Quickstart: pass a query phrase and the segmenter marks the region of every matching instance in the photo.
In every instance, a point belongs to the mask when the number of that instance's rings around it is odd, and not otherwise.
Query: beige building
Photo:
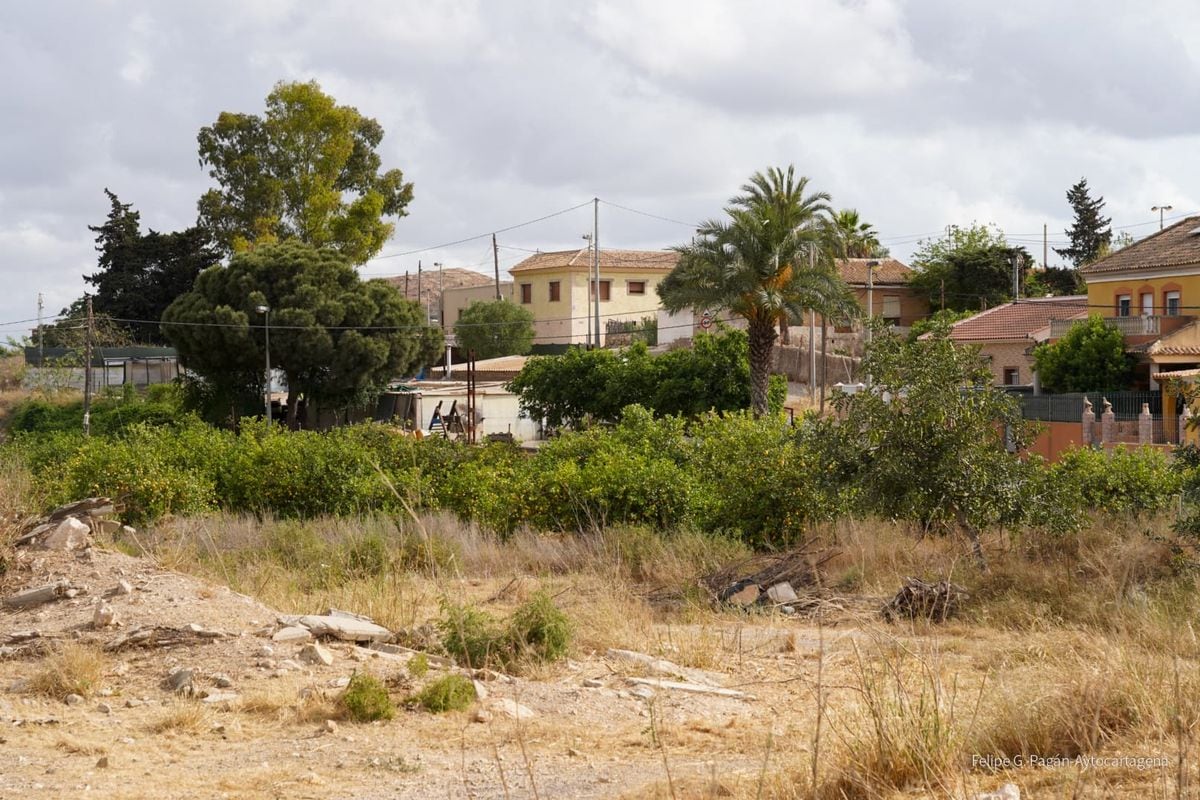
[[[960,344],[978,346],[982,355],[989,360],[996,386],[1036,386],[1033,364],[1032,351],[1035,346],[1051,338],[1051,320],[1080,319],[1087,316],[1087,296],[1065,296],[1061,297],[1029,298],[1000,305],[954,324],[950,333],[951,340]]]
[[[462,268],[440,268],[435,266],[417,273],[413,272],[385,278],[390,283],[408,299],[418,302],[425,310],[428,319],[435,325],[440,324],[444,315],[450,327],[457,318],[456,313],[447,309],[443,315],[443,303],[451,294],[467,289],[477,289],[484,295],[495,298],[495,282],[492,276]]]
[[[513,280],[513,301],[529,309],[535,318],[535,345],[581,344],[586,343],[594,309],[592,295],[592,250],[586,249],[539,253],[524,260],[509,270]],[[599,254],[600,268],[600,325],[603,338],[609,320],[634,321],[656,316],[660,304],[656,289],[658,284],[675,266],[678,256],[672,251],[601,250]]]
[[[491,302],[497,300],[497,287],[493,281],[485,285],[462,286],[453,288],[447,288],[442,297],[442,306],[444,310],[444,321],[443,328],[448,333],[452,332],[455,324],[461,317],[465,309],[477,302]],[[499,283],[499,299],[512,300],[513,283],[509,281]]]

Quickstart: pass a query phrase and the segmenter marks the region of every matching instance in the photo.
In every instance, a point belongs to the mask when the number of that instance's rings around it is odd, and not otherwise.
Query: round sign
[[[702,314],[699,325],[702,329],[707,330],[712,327],[713,321],[711,313],[706,311]]]

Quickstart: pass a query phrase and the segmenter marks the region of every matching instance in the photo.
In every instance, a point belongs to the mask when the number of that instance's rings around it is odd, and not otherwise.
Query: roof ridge
[[[1182,218],[1176,222],[1136,241],[1132,244],[1118,250],[1111,252],[1103,258],[1078,268],[1079,272],[1096,272],[1103,271],[1100,267],[1108,261],[1134,248],[1139,247],[1173,231],[1180,226],[1200,220],[1200,215],[1190,215]]]

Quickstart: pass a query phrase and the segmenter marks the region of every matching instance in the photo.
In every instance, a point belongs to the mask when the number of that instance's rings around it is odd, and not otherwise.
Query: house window
[[[900,297],[893,295],[885,295],[883,298],[883,309],[882,316],[887,320],[894,324],[898,324],[901,316],[900,303]]]
[[[1166,315],[1171,316],[1176,316],[1180,314],[1181,310],[1181,293],[1178,291],[1170,291],[1165,293],[1165,299]]]
[[[1131,295],[1123,294],[1116,297],[1116,315],[1120,317],[1126,317],[1130,316],[1131,310]]]
[[[646,281],[627,281],[627,293],[630,295],[645,295],[646,291]]]
[[[609,301],[611,294],[611,280],[602,280],[600,283],[599,297],[601,301]],[[595,295],[594,285],[595,285],[594,281],[589,281],[589,299],[594,299]]]
[[[1018,367],[1005,367],[1003,371],[1003,384],[1006,386],[1015,386],[1020,384],[1020,373]]]
[[[549,281],[549,302],[557,302],[561,300],[561,281]]]
[[[1154,314],[1154,297],[1153,293],[1148,292],[1141,294],[1141,313],[1145,316],[1150,316]]]
[[[532,304],[532,284],[528,283],[521,283],[520,288],[521,304]]]

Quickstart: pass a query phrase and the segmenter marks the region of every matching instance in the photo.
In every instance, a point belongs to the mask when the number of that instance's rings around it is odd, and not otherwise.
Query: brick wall
[[[1019,369],[1019,384],[1024,385],[1033,384],[1033,364],[1032,357],[1027,354],[1033,342],[1023,341],[1021,342],[1001,342],[985,344],[981,349],[981,354],[989,360],[994,379],[994,384],[998,386],[1004,384],[1004,372],[1005,368],[1015,367]]]

